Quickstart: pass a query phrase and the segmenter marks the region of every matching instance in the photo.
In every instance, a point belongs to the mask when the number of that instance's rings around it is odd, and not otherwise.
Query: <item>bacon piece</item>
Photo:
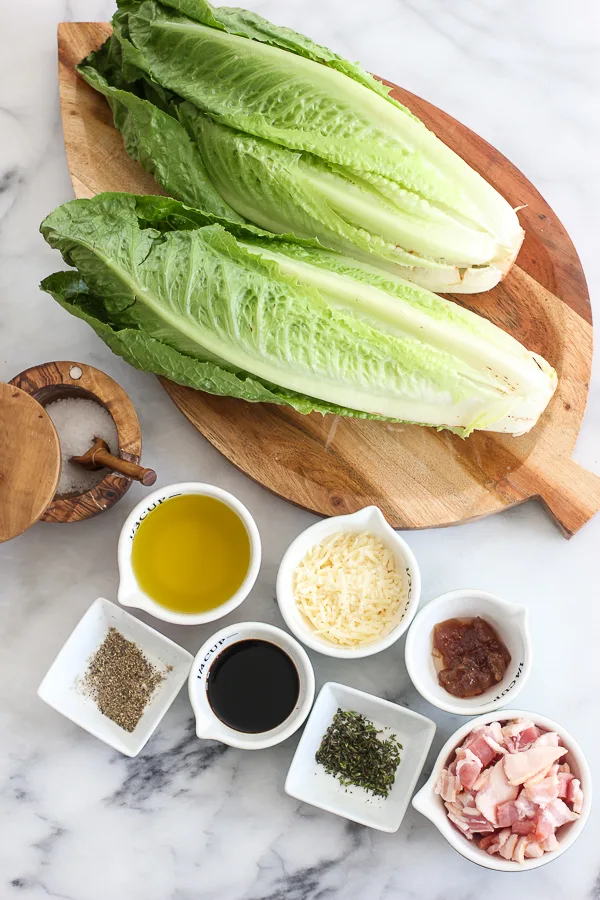
[[[522,820],[517,820],[512,826],[512,832],[516,834],[523,835],[528,835],[533,833],[536,828],[536,824],[534,820],[530,819],[526,819]]]
[[[552,766],[548,775],[540,781],[529,781],[525,783],[524,791],[529,799],[534,803],[543,808],[559,798],[559,783],[557,766]]]
[[[458,748],[456,752],[457,759],[456,770],[456,776],[460,785],[467,790],[471,790],[482,770],[482,764],[481,759],[477,756],[468,748]]]
[[[495,832],[494,833],[486,835],[479,840],[478,845],[480,849],[484,850],[488,850],[491,844],[497,841],[497,836]]]
[[[498,806],[505,803],[516,799],[518,792],[518,788],[510,784],[506,776],[504,765],[504,760],[508,757],[504,757],[490,769],[490,775],[486,785],[475,794],[475,805],[486,819],[496,825],[498,824],[497,811]]]
[[[569,808],[561,799],[556,799],[544,810],[544,814],[548,814],[553,822],[555,829],[566,823],[574,821],[578,818],[578,814],[569,809]]]
[[[560,764],[558,769],[559,773],[567,773],[567,774],[571,772],[570,766],[567,762],[563,762],[565,763]]]
[[[461,817],[456,816],[453,812],[448,811],[448,817],[453,824],[462,832],[467,839],[471,841],[473,840],[473,836],[470,832],[468,826]]]
[[[470,831],[472,834],[479,833],[491,833],[495,832],[495,826],[491,823],[483,816],[480,815],[476,817],[472,816],[466,820]]]
[[[484,726],[471,733],[463,745],[464,750],[470,750],[481,761],[482,767],[488,766],[496,756],[496,752],[492,749],[486,740],[486,736],[495,739],[495,733],[490,726]]]
[[[502,727],[503,742],[509,753],[516,753],[520,751],[528,749],[538,737],[540,735],[540,731],[534,723],[528,720],[518,719]]]
[[[520,864],[524,863],[525,851],[528,844],[529,840],[527,836],[520,836],[513,851],[512,859]]]
[[[524,751],[506,755],[502,761],[509,783],[513,785],[520,785],[532,779],[542,772],[546,773],[559,758],[567,752],[566,748],[561,747],[543,746]]]
[[[501,848],[505,844],[511,835],[510,829],[503,829],[498,835],[500,846]]]
[[[541,858],[544,854],[544,850],[542,846],[537,842],[530,841],[526,846],[524,854],[525,858]]]
[[[574,777],[572,773],[563,771],[560,771],[560,767],[557,775],[559,784],[559,792],[558,796],[562,799],[566,799],[568,795],[569,787],[570,782],[573,781]]]
[[[460,786],[457,777],[451,774],[447,769],[443,769],[440,775],[435,788],[435,793],[440,795],[444,801],[453,802],[455,801]]]
[[[542,842],[550,838],[558,828],[570,821],[575,821],[578,817],[562,800],[556,799],[541,811],[536,821],[536,830],[532,839]]]
[[[474,800],[474,795],[468,791],[461,791],[457,796],[455,802],[461,807],[472,807]]]
[[[483,833],[494,832],[495,829],[493,825],[475,809],[462,808],[455,803],[450,803],[446,802],[445,805],[450,819],[470,840],[477,833]]]
[[[509,801],[499,805],[497,808],[497,824],[501,827],[510,827],[514,825],[519,818],[518,810],[515,801]]]
[[[500,847],[499,852],[500,856],[508,860],[512,859],[515,848],[519,839],[519,836],[515,834],[509,833],[509,836],[504,845]]]
[[[522,790],[518,796],[515,802],[520,819],[532,819],[538,814],[538,807],[530,800],[525,791]]]
[[[473,790],[475,793],[483,789],[488,785],[491,773],[491,767],[483,770],[473,786]]]
[[[560,745],[559,735],[555,732],[543,732],[534,742],[532,745],[533,747],[548,746],[554,746],[556,747]]]
[[[483,729],[483,738],[495,754],[499,754],[503,755],[508,752],[504,744],[504,739],[501,726],[499,722],[492,722],[490,725]]]
[[[552,833],[548,838],[541,843],[542,850],[548,852],[552,852],[558,850],[560,846],[559,842],[554,833]]]
[[[492,842],[487,846],[486,851],[490,856],[500,851],[500,848],[504,846],[511,834],[510,829],[505,829],[494,833]]]
[[[584,798],[579,779],[572,777],[567,788],[567,803],[571,804],[573,813],[580,814],[583,806],[583,800]]]

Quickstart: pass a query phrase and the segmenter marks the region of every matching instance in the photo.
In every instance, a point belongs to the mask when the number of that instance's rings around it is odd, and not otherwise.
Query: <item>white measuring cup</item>
[[[313,667],[307,654],[298,641],[280,628],[261,622],[242,622],[225,627],[210,637],[199,650],[192,664],[188,682],[190,699],[196,719],[196,731],[199,738],[217,740],[236,748],[255,750],[274,746],[291,736],[304,722],[311,708],[314,699],[315,683]],[[207,685],[211,667],[221,652],[234,643],[251,639],[264,640],[276,645],[287,654],[295,665],[299,678],[299,694],[293,710],[281,724],[266,732],[252,733],[240,732],[227,725],[215,714],[208,700]]]
[[[261,542],[257,526],[248,509],[234,496],[221,488],[205,483],[189,482],[165,486],[153,492],[136,505],[125,521],[120,535],[118,547],[118,561],[120,580],[118,591],[118,601],[122,606],[139,608],[164,621],[176,624],[202,624],[222,618],[240,605],[249,594],[257,578],[261,560]],[[134,573],[131,560],[133,542],[138,529],[145,517],[168,499],[187,494],[195,494],[215,498],[231,508],[238,516],[246,528],[250,544],[250,560],[246,576],[238,589],[227,601],[212,609],[197,613],[180,613],[162,606],[141,590]]]

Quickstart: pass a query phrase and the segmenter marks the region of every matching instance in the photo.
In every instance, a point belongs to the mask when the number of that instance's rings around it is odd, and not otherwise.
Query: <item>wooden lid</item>
[[[24,532],[42,516],[55,494],[61,471],[61,454],[60,443],[52,421],[41,405],[29,394],[12,385],[0,383],[0,542],[4,542]]]

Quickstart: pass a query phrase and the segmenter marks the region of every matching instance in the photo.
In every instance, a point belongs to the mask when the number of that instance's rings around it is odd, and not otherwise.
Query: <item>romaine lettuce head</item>
[[[140,366],[205,390],[208,370],[214,385],[217,371],[225,373],[219,392],[242,397],[241,382],[252,386],[247,399],[280,401],[299,408],[372,416],[449,428],[466,435],[476,427],[519,434],[532,428],[554,392],[557,377],[550,365],[484,319],[402,279],[316,247],[262,234],[242,224],[231,224],[170,199],[119,194],[101,194],[91,200],[72,201],[56,209],[40,226],[47,243],[61,251],[66,262],[78,270],[77,289],[66,297],[63,281],[47,280],[42,286],[89,321],[114,350],[127,358],[140,360],[140,342],[149,349]]]
[[[214,209],[219,194],[221,206],[263,228],[317,238],[323,245],[370,262],[434,290],[456,292],[484,291],[495,285],[510,268],[524,236],[513,208],[477,173],[445,145],[409,111],[390,97],[388,89],[360,68],[297,34],[243,10],[215,9],[203,0],[126,0],[114,19],[115,33],[101,53],[91,56],[80,69],[82,75],[108,98],[130,154],[148,168],[169,193],[188,202],[200,193],[204,208]],[[156,133],[161,123],[153,121],[144,103],[158,107],[172,122],[161,121],[171,136],[168,143]],[[182,173],[195,159],[200,175],[192,191],[187,190]],[[176,162],[169,159],[169,146],[184,148],[173,155],[185,155],[179,176],[171,178]],[[127,91],[139,97],[137,105],[126,100]],[[175,119],[184,125],[187,136],[175,127]],[[92,75],[94,70],[105,79],[105,85]]]

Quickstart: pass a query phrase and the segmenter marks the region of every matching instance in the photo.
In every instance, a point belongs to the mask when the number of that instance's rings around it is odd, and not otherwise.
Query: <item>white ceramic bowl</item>
[[[158,619],[171,623],[197,625],[220,619],[238,607],[250,593],[258,575],[261,559],[261,542],[257,526],[249,511],[238,499],[228,492],[210,484],[190,482],[165,486],[148,495],[134,507],[122,527],[118,547],[118,561],[120,580],[118,591],[118,600],[121,605],[143,609]],[[205,612],[190,614],[174,612],[159,604],[141,590],[134,575],[131,563],[132,544],[137,530],[144,518],[166,499],[186,494],[196,494],[215,498],[231,508],[240,518],[248,533],[250,544],[250,562],[246,576],[236,593],[224,603]]]
[[[525,607],[507,601],[483,591],[464,589],[443,594],[430,602],[419,611],[408,633],[405,648],[405,662],[410,677],[415,687],[427,701],[442,710],[459,715],[473,716],[500,708],[513,701],[524,685],[530,673],[532,658],[531,642],[527,625],[527,611]],[[450,618],[479,616],[491,624],[505,643],[512,657],[502,681],[478,697],[468,698],[455,698],[439,684],[432,654],[432,633],[435,625]]]
[[[361,658],[376,654],[392,645],[405,633],[416,613],[419,604],[421,589],[420,571],[414,555],[407,544],[389,525],[379,508],[371,505],[354,514],[324,519],[305,530],[292,543],[284,555],[279,568],[276,586],[277,599],[281,613],[289,629],[307,646],[325,655],[340,658]],[[294,597],[293,584],[293,573],[310,548],[335,533],[368,531],[374,534],[394,553],[399,571],[403,576],[408,600],[406,606],[400,609],[391,628],[378,640],[360,647],[341,647],[319,636],[298,608]]]
[[[299,743],[285,782],[285,792],[295,798],[332,813],[381,831],[396,832],[400,826],[416,783],[424,764],[435,733],[435,723],[421,715],[391,702],[341,684],[328,682],[321,689]],[[393,732],[403,746],[394,784],[387,798],[375,797],[363,788],[351,786],[345,787],[333,776],[326,773],[323,767],[316,762],[315,755],[326,732],[338,708],[355,711],[366,716],[380,729],[385,729],[383,737]]]
[[[555,859],[567,850],[582,832],[590,813],[592,801],[592,787],[591,774],[585,755],[577,743],[567,730],[552,720],[536,713],[511,709],[487,714],[465,723],[448,740],[442,748],[434,765],[430,778],[413,799],[412,806],[432,822],[451,846],[467,859],[489,869],[510,872],[519,872],[538,868]],[[566,761],[575,775],[580,781],[584,796],[582,812],[577,820],[562,826],[556,832],[561,847],[556,851],[544,853],[541,858],[525,860],[523,864],[502,858],[497,854],[491,855],[478,847],[475,841],[468,841],[450,821],[440,796],[435,794],[435,787],[441,771],[451,760],[455,749],[459,746],[474,727],[497,721],[503,723],[516,718],[527,718],[543,729],[557,732],[569,752],[561,761]]]
[[[127,756],[134,757],[140,752],[173,702],[187,678],[193,658],[186,650],[116,605],[99,597],[90,607],[79,622],[59,653],[39,687],[38,696],[57,711],[93,735]],[[85,674],[91,658],[103,642],[112,625],[126,638],[136,643],[153,665],[165,672],[165,677],[154,693],[134,731],[129,733],[100,712],[94,700],[84,694],[78,684]]]
[[[220,741],[235,748],[251,750],[264,749],[280,743],[289,737],[303,724],[312,706],[315,689],[315,680],[313,667],[305,650],[294,638],[280,628],[261,622],[242,622],[227,626],[214,634],[203,644],[193,661],[188,680],[189,696],[196,720],[196,733],[199,738]],[[290,657],[296,668],[299,678],[299,694],[294,708],[287,718],[277,727],[265,732],[247,733],[235,730],[218,718],[208,701],[207,682],[211,666],[222,651],[232,644],[248,639],[255,639],[267,641],[279,647]]]

